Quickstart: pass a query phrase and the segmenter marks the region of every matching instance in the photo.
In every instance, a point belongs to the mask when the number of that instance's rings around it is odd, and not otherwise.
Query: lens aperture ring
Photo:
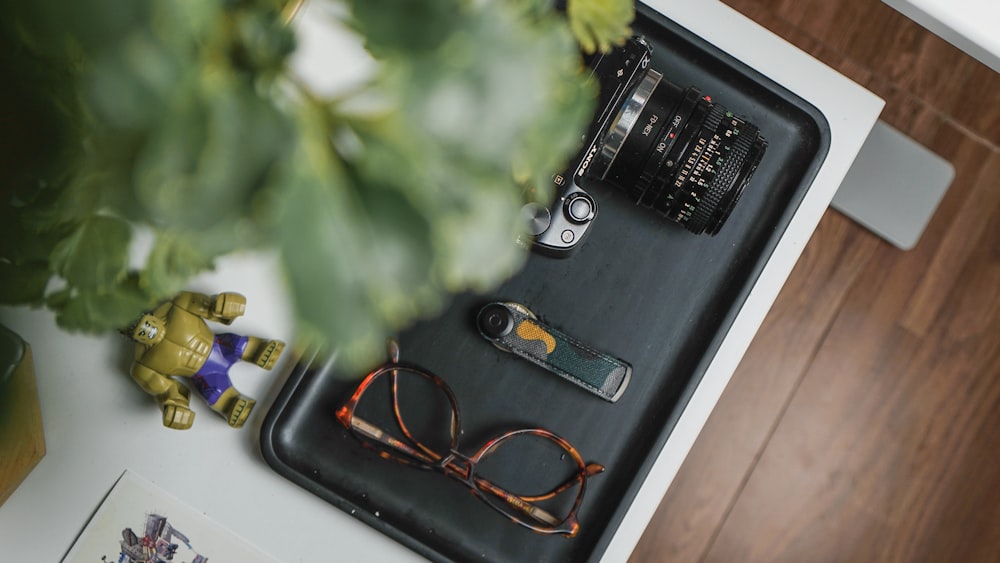
[[[745,147],[745,151],[734,165],[738,168],[737,174],[732,183],[731,189],[724,194],[709,226],[709,231],[711,235],[718,233],[724,223],[728,218],[743,192],[751,177],[759,164],[767,145],[766,141],[760,135],[760,131],[757,126],[738,118],[733,118],[739,121],[742,133],[739,140],[741,147]]]
[[[735,201],[726,202],[726,197],[738,198],[739,193],[733,193],[738,187],[734,185],[748,153],[757,135],[757,128],[732,115],[727,113],[728,121],[723,125],[724,129],[719,131],[720,138],[729,141],[720,148],[715,164],[718,168],[713,179],[703,194],[699,205],[685,226],[691,232],[699,234],[707,230],[714,235]]]
[[[701,123],[686,152],[687,160],[678,163],[680,167],[673,184],[673,189],[668,196],[669,200],[661,201],[664,214],[676,221],[686,225],[690,222],[692,216],[701,206],[704,190],[711,185],[715,174],[713,163],[713,156],[718,151],[717,129],[725,113],[725,108],[714,103]]]

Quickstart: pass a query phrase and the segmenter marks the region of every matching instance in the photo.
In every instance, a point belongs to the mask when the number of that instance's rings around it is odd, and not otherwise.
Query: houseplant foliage
[[[620,0],[570,0],[563,14],[547,0],[308,0],[331,4],[377,62],[373,78],[352,92],[333,98],[319,96],[288,70],[296,40],[284,0],[57,0],[35,3],[4,0],[0,61],[7,85],[0,94],[3,199],[0,203],[0,298],[4,303],[46,305],[63,328],[93,332],[121,328],[146,309],[183,288],[193,275],[212,267],[217,257],[247,248],[276,248],[294,301],[301,338],[338,347],[356,361],[377,354],[385,335],[443,306],[450,292],[491,288],[520,267],[525,253],[512,244],[521,220],[517,214],[526,197],[552,197],[543,190],[573,152],[591,115],[595,86],[586,78],[579,51],[605,48],[624,39],[632,16],[631,2]],[[148,234],[153,246],[137,263],[130,247],[138,231]]]

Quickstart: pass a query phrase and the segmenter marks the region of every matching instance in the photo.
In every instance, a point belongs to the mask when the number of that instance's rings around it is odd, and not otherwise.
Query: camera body
[[[592,57],[587,63],[601,86],[598,106],[580,149],[565,172],[553,178],[557,197],[549,208],[532,202],[523,208],[530,230],[518,240],[549,256],[564,257],[580,245],[597,215],[597,201],[582,188],[599,181],[621,190],[636,202],[685,227],[690,233],[715,235],[728,218],[763,156],[768,144],[755,124],[726,110],[694,87],[681,88],[651,67],[652,50],[643,37],[635,36],[619,49]]]
[[[532,202],[524,206],[523,212],[529,220],[529,232],[519,239],[519,243],[533,246],[539,253],[559,257],[566,256],[582,242],[597,214],[597,202],[581,187],[590,165],[600,153],[603,134],[608,128],[623,100],[639,81],[651,62],[651,51],[642,37],[633,37],[621,48],[605,54],[598,53],[587,63],[600,86],[599,102],[581,149],[571,161],[566,171],[553,177],[556,196],[550,208]]]

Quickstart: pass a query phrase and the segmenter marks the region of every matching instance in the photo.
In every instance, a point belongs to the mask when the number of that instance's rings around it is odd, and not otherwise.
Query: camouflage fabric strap
[[[522,305],[509,302],[493,302],[480,309],[477,323],[481,334],[499,348],[522,357],[584,388],[608,401],[615,402],[620,398],[630,379],[632,368],[628,363],[598,351],[539,321],[532,312]]]

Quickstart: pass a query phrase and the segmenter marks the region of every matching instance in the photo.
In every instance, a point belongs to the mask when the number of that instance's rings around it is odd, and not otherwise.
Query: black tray
[[[564,436],[578,448],[586,460],[606,464],[607,472],[591,479],[580,514],[581,532],[573,539],[536,535],[499,516],[449,478],[384,461],[359,446],[334,419],[334,409],[349,395],[360,373],[347,378],[332,365],[299,364],[290,376],[264,422],[261,439],[264,458],[279,473],[423,555],[436,560],[493,561],[582,561],[600,558],[653,463],[823,161],[829,146],[829,125],[816,108],[642,4],[634,27],[654,46],[654,67],[678,85],[695,85],[731,110],[756,122],[770,145],[749,187],[719,235],[697,237],[610,189],[590,189],[601,210],[580,250],[565,260],[532,255],[525,269],[491,295],[460,295],[441,317],[420,323],[400,337],[403,358],[442,375],[454,389],[463,412],[463,449],[475,448],[498,430],[538,425]],[[619,402],[611,404],[510,354],[499,351],[478,334],[474,322],[477,309],[490,300],[512,300],[524,304],[550,324],[603,351],[631,362],[635,373]]]

